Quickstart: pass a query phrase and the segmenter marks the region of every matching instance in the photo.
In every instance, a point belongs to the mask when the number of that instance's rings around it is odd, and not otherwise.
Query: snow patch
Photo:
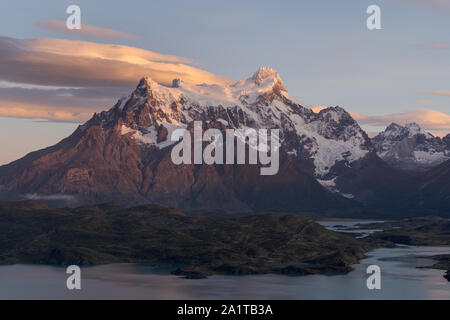
[[[229,122],[223,119],[219,118],[219,119],[216,120],[221,123],[225,126],[226,126],[230,125],[227,123]]]
[[[313,154],[313,160],[315,167],[315,174],[319,177],[326,175],[335,164],[337,162],[344,160],[351,163],[366,156],[369,151],[361,147],[364,141],[364,138],[360,132],[349,136],[347,140],[342,140],[328,139],[317,132],[321,130],[317,127],[324,124],[317,121],[306,124],[303,118],[296,114],[291,116],[291,118],[295,124],[295,128],[299,136],[305,136],[311,138],[313,141],[309,151]]]
[[[418,151],[414,151],[414,153],[413,153],[415,161],[421,164],[429,164],[440,163],[444,162],[449,159],[450,155],[448,153],[444,152],[434,152]]]
[[[161,123],[166,128],[168,132],[166,140],[162,141],[158,143],[158,133],[157,129],[153,126],[143,129],[142,131],[130,128],[122,124],[121,131],[121,135],[131,134],[131,138],[142,144],[149,145],[153,145],[160,149],[164,148],[173,144],[177,141],[171,141],[171,137],[174,130],[182,128],[186,128],[186,125],[173,124],[167,123]]]
[[[317,180],[323,187],[327,188],[327,189],[336,187],[336,181],[335,183],[336,178],[334,178],[330,180],[325,180],[317,179]]]
[[[337,177],[334,178],[329,180],[325,180],[317,179],[318,182],[324,187],[330,191],[337,193],[344,197],[349,199],[353,199],[355,197],[353,194],[345,193],[341,193],[337,187],[336,186],[336,179]]]

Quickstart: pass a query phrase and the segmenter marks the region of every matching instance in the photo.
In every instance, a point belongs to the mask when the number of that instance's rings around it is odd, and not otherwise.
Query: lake
[[[184,279],[170,274],[169,266],[163,265],[139,264],[114,264],[86,267],[82,268],[81,290],[69,291],[66,287],[67,275],[64,268],[55,266],[21,265],[0,266],[0,299],[235,299],[239,300],[246,299],[450,299],[450,282],[443,278],[444,271],[440,270],[417,268],[431,265],[433,260],[419,257],[450,253],[450,247],[403,247],[377,249],[368,253],[368,257],[355,266],[355,270],[345,275],[328,275],[286,276],[273,274],[252,276],[213,276],[207,279],[193,280]],[[381,268],[381,290],[368,290],[366,284],[367,277],[366,268],[373,263]],[[326,226],[331,229],[335,225],[351,227],[348,222],[335,221]]]

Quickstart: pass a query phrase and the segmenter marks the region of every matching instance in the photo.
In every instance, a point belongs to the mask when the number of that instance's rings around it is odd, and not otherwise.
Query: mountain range
[[[449,147],[449,136],[443,139],[432,137],[413,123],[403,127],[393,124],[377,136],[371,139],[345,109],[338,107],[330,107],[317,112],[303,106],[290,95],[277,72],[272,69],[262,67],[249,78],[226,86],[202,84],[192,85],[175,78],[171,87],[162,86],[149,78],[143,78],[131,94],[122,98],[109,110],[96,114],[71,135],[54,146],[31,153],[20,159],[0,168],[0,199],[33,199],[71,206],[113,201],[128,206],[150,203],[156,203],[192,212],[226,213],[273,212],[320,212],[331,215],[374,207],[383,208],[388,205],[398,208],[412,208],[410,199],[419,199],[423,205],[430,199],[416,196],[432,193],[433,199],[447,209],[449,190],[436,182],[448,171]],[[203,121],[205,128],[228,129],[280,129],[280,170],[275,176],[259,176],[259,165],[194,165],[174,165],[170,156],[174,143],[170,138],[173,131],[180,128],[192,130],[193,121]],[[430,168],[429,172],[419,173]],[[433,193],[440,187],[438,194]]]
[[[392,123],[382,132],[372,138],[372,142],[380,158],[384,160],[392,166],[403,170],[424,171],[442,163],[450,159],[450,134],[443,138],[435,137],[429,133],[424,131],[417,123],[409,123],[404,126]]]

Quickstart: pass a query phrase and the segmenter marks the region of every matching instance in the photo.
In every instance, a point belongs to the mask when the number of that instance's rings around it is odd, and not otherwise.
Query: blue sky
[[[290,93],[296,96],[306,105],[339,105],[353,112],[369,116],[379,116],[409,112],[415,109],[430,109],[450,115],[450,37],[450,4],[440,0],[399,0],[369,1],[364,0],[328,1],[321,0],[311,1],[185,1],[51,1],[47,0],[0,2],[0,35],[16,39],[39,38],[82,39],[71,34],[63,34],[37,27],[36,23],[49,20],[65,21],[68,16],[65,11],[69,4],[77,4],[81,7],[83,24],[120,31],[138,36],[130,39],[97,39],[96,43],[116,43],[191,59],[200,64],[200,68],[215,74],[239,80],[247,78],[260,66],[270,66],[278,71]],[[4,117],[0,119],[0,149],[9,151],[0,155],[0,163],[4,163],[35,149],[58,141],[77,126],[73,123],[60,123]],[[366,8],[372,4],[380,5],[382,15],[382,30],[369,31],[366,27]],[[131,87],[124,86],[114,91],[111,101],[126,93]],[[105,105],[92,106],[101,109],[109,106],[105,99]],[[15,84],[10,81],[3,81],[10,86]],[[27,136],[19,132],[31,132]]]

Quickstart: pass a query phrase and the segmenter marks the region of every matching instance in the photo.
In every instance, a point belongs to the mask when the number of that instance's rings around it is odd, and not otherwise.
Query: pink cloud
[[[46,87],[14,86],[9,85],[0,85],[0,117],[31,118],[45,119],[54,121],[75,122],[83,122],[91,117],[94,112],[98,112],[109,108],[122,96],[126,94],[131,88],[127,89],[111,88],[84,88],[80,89],[68,88],[53,89]]]
[[[6,37],[0,37],[0,80],[6,81],[7,85],[0,85],[0,117],[39,118],[57,121],[81,122],[91,117],[91,113],[110,108],[119,97],[126,94],[135,87],[141,77],[147,76],[164,85],[171,85],[174,78],[180,78],[187,83],[194,84],[206,83],[213,84],[224,84],[233,83],[232,79],[219,76],[195,67],[196,63],[189,59],[172,55],[167,55],[129,46],[93,43],[93,42],[56,39],[17,39]]]
[[[448,90],[420,90],[419,92],[426,94],[432,95],[445,96],[450,96],[450,91]]]
[[[446,42],[438,41],[437,42],[433,42],[429,44],[414,44],[413,46],[417,47],[418,48],[433,50],[440,50],[450,48],[450,42]]]
[[[317,113],[326,108],[328,107],[324,106],[318,105],[319,106],[315,106],[309,107],[316,113]]]
[[[434,102],[429,100],[417,100],[413,102],[413,104],[418,105],[430,105],[434,104]]]
[[[194,84],[204,83],[213,84],[230,84],[233,80],[210,73],[193,66],[194,62],[188,59],[172,55],[165,55],[129,46],[57,39],[17,39],[6,37],[0,37],[0,80],[16,83],[50,86],[79,87],[91,87],[100,86],[125,87],[136,84],[140,78],[147,76],[164,85],[171,85],[173,78],[180,78],[187,83]]]
[[[362,125],[368,126],[383,127],[387,126],[393,122],[403,125],[411,122],[415,122],[425,129],[435,134],[440,135],[450,132],[450,115],[435,110],[427,109],[418,109],[406,112],[380,116],[369,116],[353,112],[351,112],[352,117]]]

